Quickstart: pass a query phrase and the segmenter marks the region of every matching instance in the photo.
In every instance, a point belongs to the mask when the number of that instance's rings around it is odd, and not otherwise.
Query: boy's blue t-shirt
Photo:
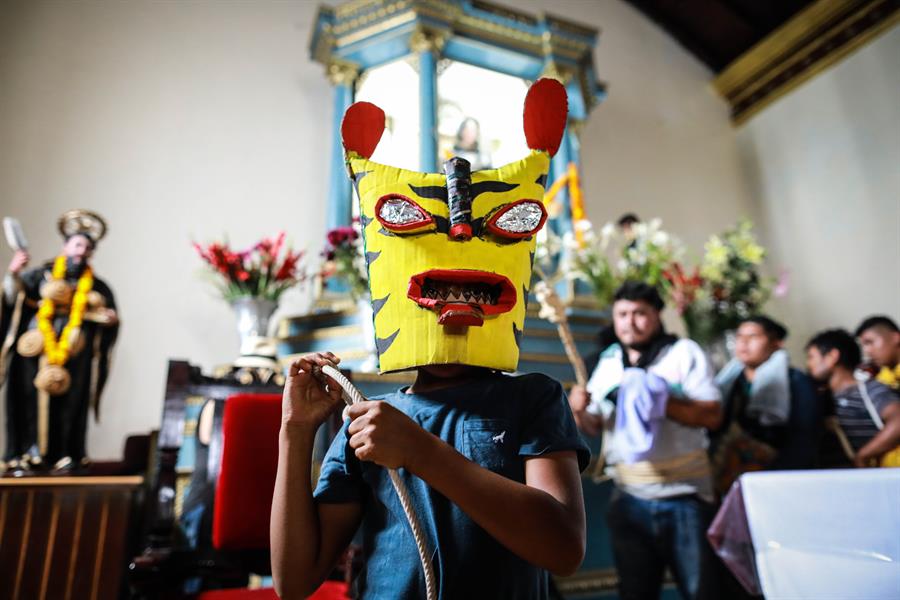
[[[556,451],[576,451],[581,471],[586,467],[591,454],[578,432],[560,383],[542,374],[515,376],[496,374],[461,385],[423,394],[405,394],[405,389],[372,399],[386,401],[475,462],[510,479],[525,483],[525,459]],[[424,576],[410,527],[391,483],[387,470],[373,463],[358,460],[348,443],[347,421],[337,435],[325,457],[314,496],[321,503],[361,502],[363,509],[362,530],[365,565],[359,581],[361,598],[425,598]],[[433,555],[433,563],[440,598],[540,599],[548,598],[548,572],[519,558],[496,541],[456,505],[402,468],[399,472],[407,487]]]

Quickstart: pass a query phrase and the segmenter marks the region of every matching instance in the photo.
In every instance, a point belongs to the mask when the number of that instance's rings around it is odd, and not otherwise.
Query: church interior
[[[900,6],[892,0],[214,0],[7,0],[0,9],[0,210],[5,235],[0,367],[0,598],[265,600],[302,598],[717,599],[900,599]]]

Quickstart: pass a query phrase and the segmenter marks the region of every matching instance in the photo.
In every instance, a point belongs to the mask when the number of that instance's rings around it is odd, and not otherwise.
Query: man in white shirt
[[[714,381],[714,373],[704,352],[695,342],[665,333],[659,316],[664,304],[656,289],[644,283],[628,281],[616,292],[612,312],[614,330],[618,341],[605,348],[586,388],[577,386],[570,391],[570,404],[579,428],[588,435],[606,434],[607,471],[617,484],[607,516],[619,578],[619,593],[622,600],[658,598],[666,566],[670,569],[684,598],[691,599],[713,597],[714,557],[704,534],[714,512],[712,487],[706,449],[708,444],[706,430],[718,428],[722,418],[720,393]]]

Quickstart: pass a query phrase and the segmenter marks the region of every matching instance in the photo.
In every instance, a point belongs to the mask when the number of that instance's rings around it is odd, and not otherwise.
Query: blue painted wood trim
[[[573,231],[571,215],[571,206],[568,185],[564,185],[556,196],[556,200],[561,206],[557,217],[553,220],[551,225],[557,235],[561,237]],[[552,159],[550,172],[554,182],[566,175],[571,160],[568,127],[562,138],[558,152]],[[555,287],[557,293],[564,299],[568,299],[568,283],[562,279]],[[562,253],[561,260],[565,263],[571,250],[564,246]]]
[[[552,181],[556,181],[566,175],[568,166],[571,161],[568,127],[564,134],[558,151],[551,161],[551,167]],[[556,201],[560,203],[562,207],[558,215],[554,220],[554,226],[557,233],[561,235],[572,230],[569,192],[568,186],[564,186],[559,192],[556,197]],[[548,186],[553,183],[548,183]]]
[[[448,40],[443,51],[444,57],[494,71],[529,80],[538,78],[543,68],[543,58],[528,55],[469,38],[453,37]]]
[[[420,126],[420,157],[419,170],[423,172],[437,172],[438,168],[437,159],[437,129],[436,125],[437,105],[436,82],[436,58],[431,51],[426,50],[418,53],[419,63]]]
[[[345,111],[353,103],[353,88],[351,84],[336,84],[334,87],[331,165],[328,205],[326,216],[327,220],[327,229],[332,229],[338,226],[350,225],[351,221],[351,206],[352,198],[351,185],[346,172],[340,129],[342,119]]]

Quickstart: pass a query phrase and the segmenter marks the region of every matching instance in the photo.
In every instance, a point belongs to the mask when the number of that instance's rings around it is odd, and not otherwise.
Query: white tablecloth
[[[798,599],[833,600],[900,600],[900,469],[873,469],[763,472],[742,475],[741,483],[749,527],[755,550],[758,573],[763,592],[767,600]]]

